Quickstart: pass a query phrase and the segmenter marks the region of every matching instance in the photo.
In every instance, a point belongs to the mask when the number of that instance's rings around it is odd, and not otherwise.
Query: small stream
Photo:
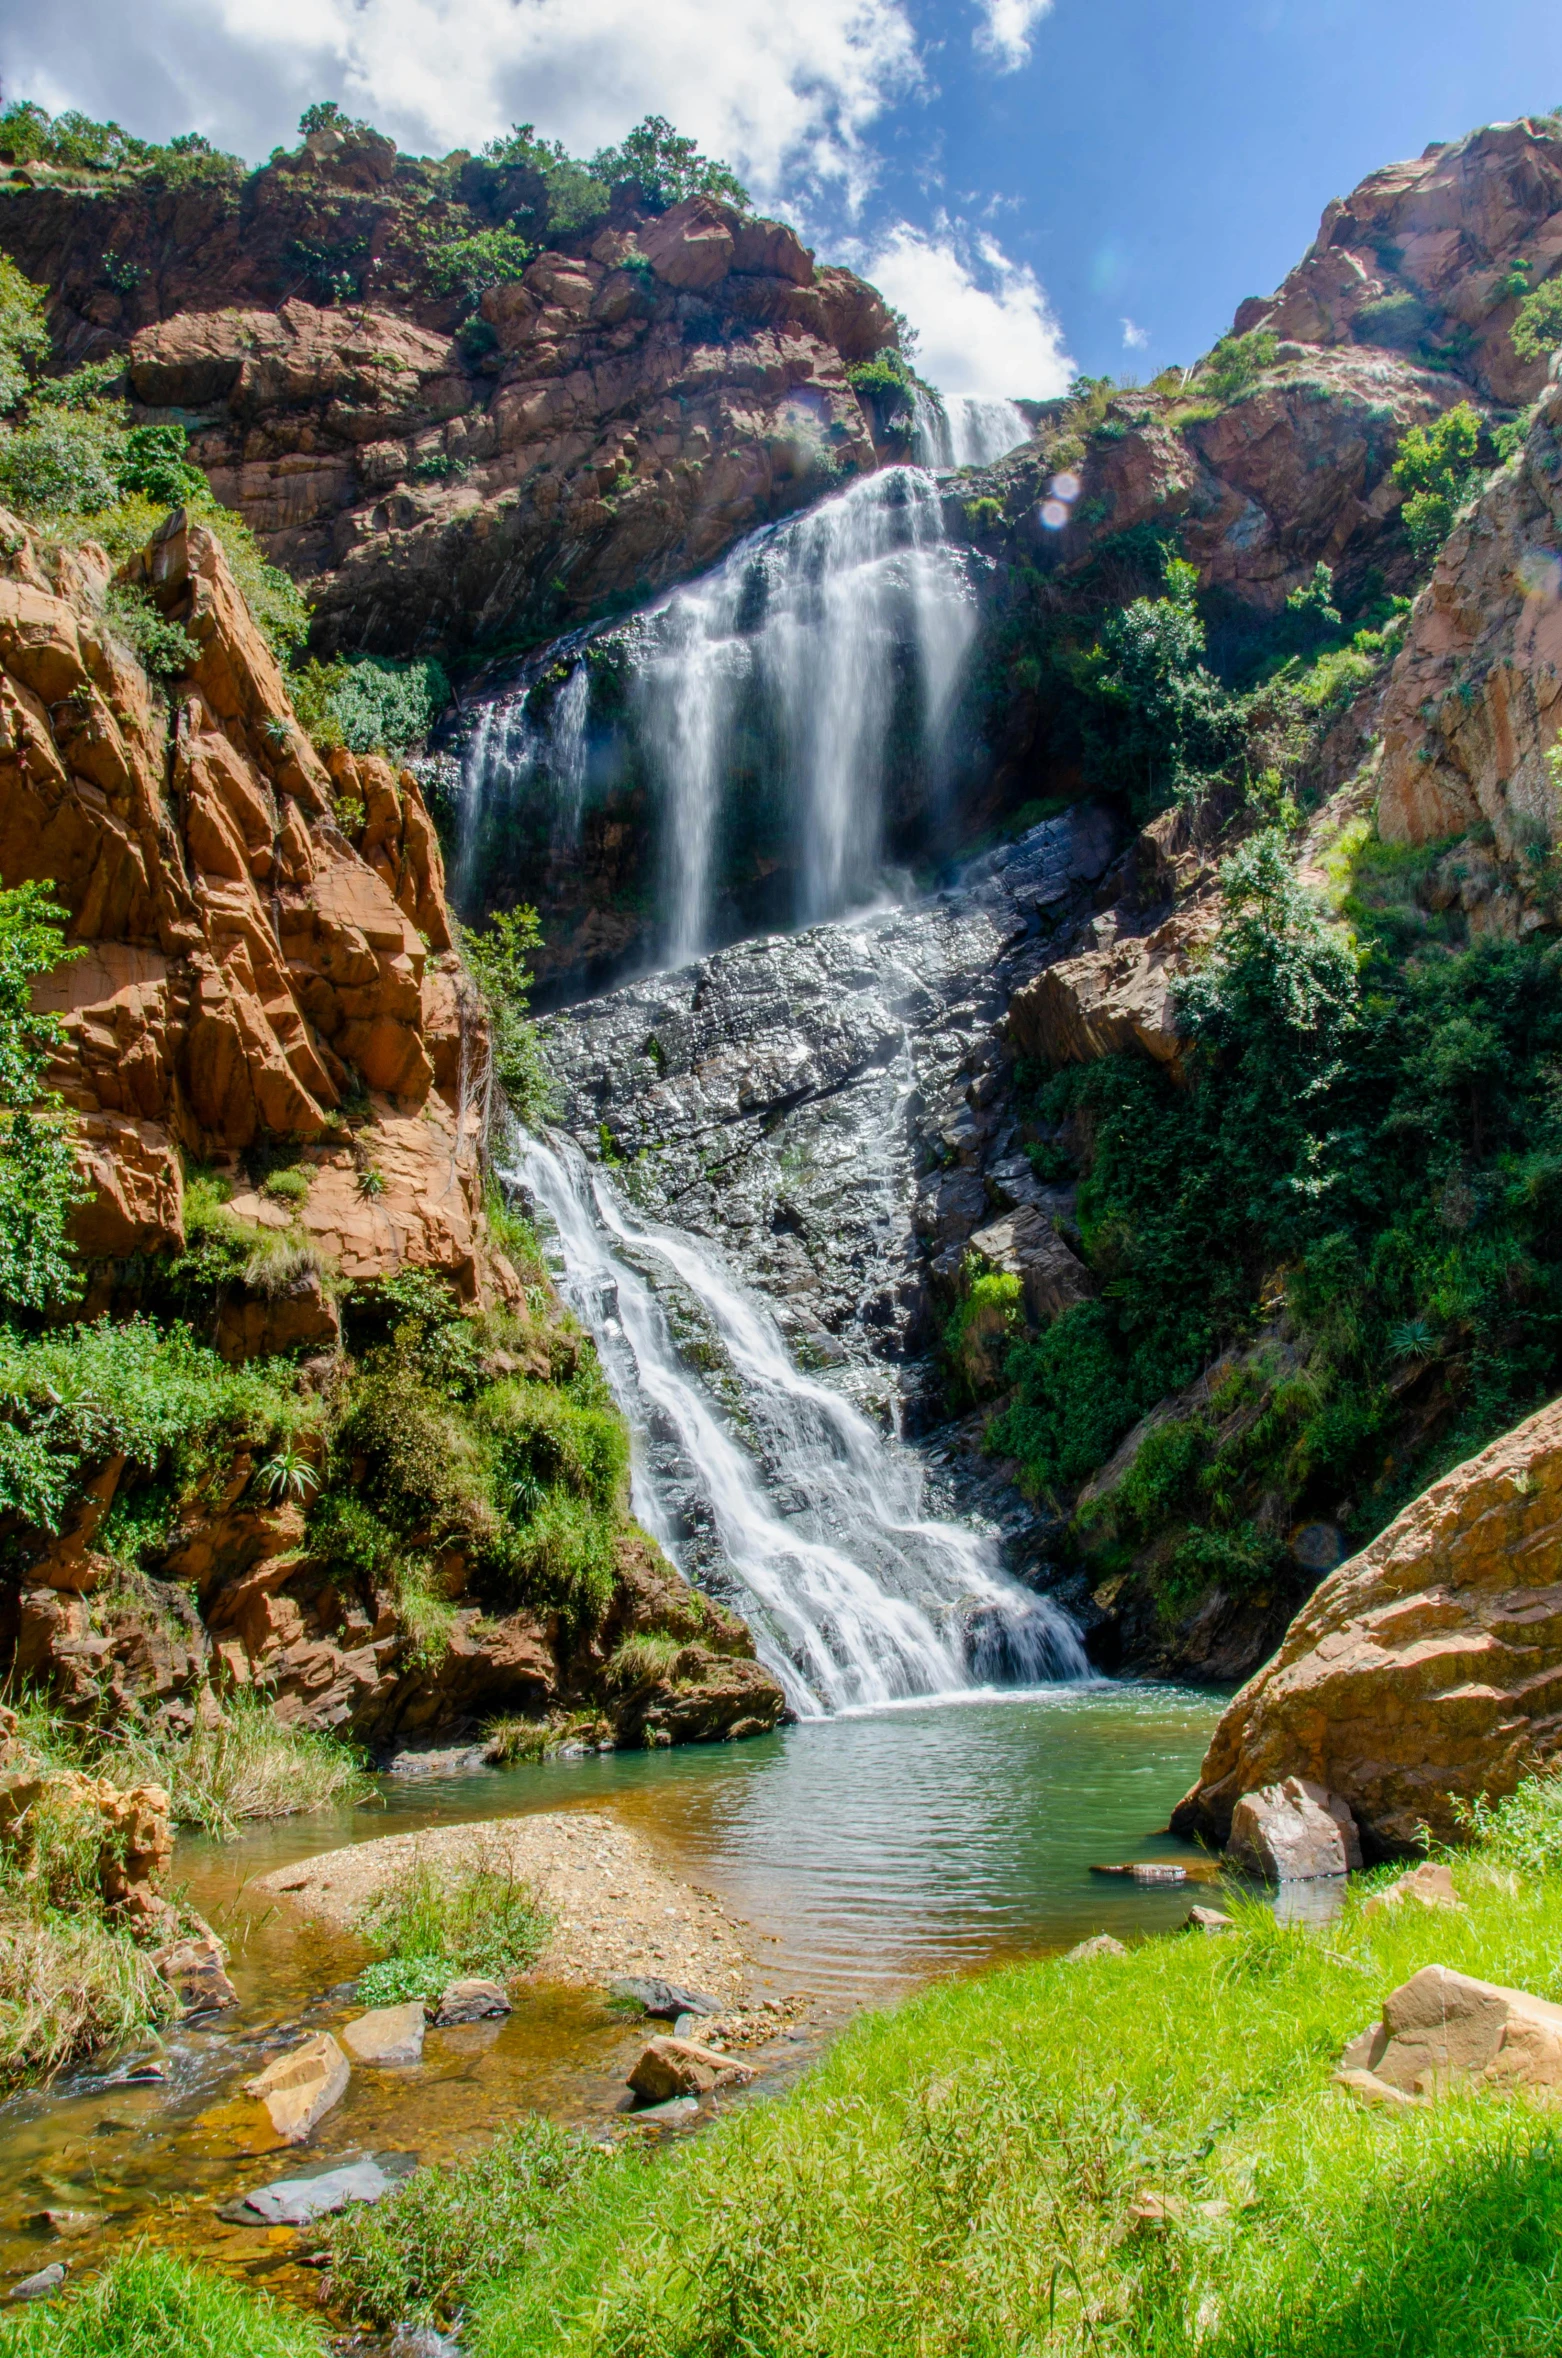
[[[239,2083],[303,2029],[331,2028],[357,2011],[344,1985],[366,1960],[359,1943],[246,1891],[253,1878],[307,1856],[390,1832],[539,1810],[612,1810],[653,1845],[670,1871],[714,1893],[748,1929],[758,1995],[806,1990],[821,2000],[816,2024],[760,2086],[774,2092],[852,2011],[890,2001],[922,1981],[1060,1947],[1098,1929],[1130,1936],[1173,1928],[1191,1896],[1091,1876],[1093,1862],[1192,1854],[1158,1829],[1198,1768],[1219,1699],[1187,1690],[1090,1682],[838,1713],[744,1744],[582,1758],[415,1785],[385,1781],[382,1805],[257,1825],[226,1846],[196,1838],[179,1844],[174,1873],[231,1944],[240,2009],[136,2050],[159,2053],[169,2079],[140,2087],[115,2080],[128,2058],[0,2106],[0,2280],[12,2282],[61,2253],[88,2267],[138,2229],[307,2301],[317,2281],[299,2262],[313,2238],[220,2220],[217,2208],[274,2179],[365,2153],[430,2161],[468,2148],[523,2112],[538,2109],[604,2134],[614,2128],[626,2072],[644,2038],[589,1992],[528,1986],[509,2020],[428,2034],[423,2065],[407,2071],[356,2069],[347,2095],[302,2148],[261,2156],[245,2142],[253,2106],[235,2104]],[[27,2223],[47,2207],[107,2212],[100,2233],[63,2247]]]

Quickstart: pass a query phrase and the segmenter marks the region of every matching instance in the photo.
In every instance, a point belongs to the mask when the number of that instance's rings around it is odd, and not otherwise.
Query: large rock
[[[387,2065],[411,2064],[421,2061],[426,2020],[425,2010],[420,2000],[408,2003],[373,2009],[347,2023],[342,2030],[342,2041],[353,2058],[360,2062]]]
[[[1373,1543],[1327,1578],[1294,1620],[1277,1655],[1227,1705],[1196,1784],[1172,1815],[1177,1830],[1226,1840],[1241,1796],[1293,1776],[1309,1779],[1342,1798],[1375,1852],[1414,1849],[1427,1826],[1438,1839],[1458,1839],[1455,1800],[1502,1795],[1562,1751],[1562,1403],[1555,1402],[1427,1489]]]
[[[1358,1833],[1348,1807],[1323,1788],[1292,1776],[1279,1785],[1243,1795],[1233,1813],[1228,1848],[1232,1862],[1267,1880],[1280,1883],[1342,1876],[1363,1863]]]
[[[238,1994],[226,1970],[227,1951],[210,1930],[179,1939],[158,1952],[154,1961],[164,1980],[170,1985],[187,2013],[196,2014],[227,2010],[239,2003]]]
[[[1562,2100],[1562,2007],[1527,1992],[1508,1989],[1432,1963],[1388,1995],[1380,2022],[1361,2033],[1344,2051],[1340,2068],[1349,2086],[1360,2073],[1405,2097],[1433,2097],[1460,2080],[1503,2090],[1529,2089],[1553,2104]],[[1370,2099],[1372,2088],[1356,2089]]]
[[[264,2071],[244,2083],[244,2092],[264,2106],[275,2134],[283,2143],[300,2143],[345,2094],[351,2074],[347,2058],[330,2033],[319,2033],[273,2061]]]
[[[1016,1045],[1024,1055],[1050,1066],[1082,1062],[1136,1048],[1164,1064],[1176,1066],[1183,1044],[1175,1002],[1175,985],[1189,970],[1191,952],[1214,934],[1218,912],[1198,908],[1176,912],[1147,935],[1117,936],[1109,919],[1094,921],[1104,937],[1098,946],[1049,966],[1014,995],[1009,1008],[1009,1029]]]
[[[1019,1277],[1027,1313],[1033,1324],[1044,1326],[1068,1309],[1095,1296],[1097,1288],[1088,1271],[1056,1231],[1052,1223],[1036,1206],[1022,1205],[972,1235],[969,1249],[995,1270]]]
[[[755,2076],[754,2068],[737,2058],[688,2039],[660,2036],[650,2041],[628,2077],[628,2086],[643,2103],[656,2104],[681,2096],[706,2094],[726,2085],[743,2085]]]

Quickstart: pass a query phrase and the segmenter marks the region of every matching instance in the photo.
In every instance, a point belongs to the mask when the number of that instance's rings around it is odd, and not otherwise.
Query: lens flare
[[[1049,495],[1052,500],[1071,503],[1079,497],[1081,486],[1080,478],[1072,472],[1063,472],[1054,477],[1049,486]]]
[[[1040,520],[1045,527],[1054,531],[1063,529],[1069,521],[1070,513],[1069,507],[1062,501],[1057,499],[1049,499],[1040,507]]]
[[[1526,597],[1555,602],[1562,594],[1562,560],[1547,552],[1534,550],[1527,553],[1517,569],[1520,582]]]

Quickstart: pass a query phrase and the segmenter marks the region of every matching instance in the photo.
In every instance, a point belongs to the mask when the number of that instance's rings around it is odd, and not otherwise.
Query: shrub
[[[521,277],[538,248],[528,239],[509,227],[494,227],[428,246],[424,262],[431,283],[438,293],[464,295],[471,303],[490,286]]]
[[[1362,306],[1353,318],[1352,331],[1359,342],[1403,350],[1414,350],[1428,332],[1430,321],[1426,308],[1410,290],[1399,290],[1385,295]]]
[[[336,659],[328,663],[313,659],[289,679],[290,696],[301,724],[322,751],[341,745],[356,754],[384,754],[399,762],[427,736],[439,711],[451,699],[450,683],[441,665],[432,658],[407,664],[379,658]]]
[[[537,138],[531,124],[521,124],[483,149],[484,160],[500,168],[519,168],[538,175],[545,192],[542,217],[549,233],[566,236],[588,228],[607,214],[611,190],[589,167],[568,156],[561,142]]]
[[[749,195],[726,164],[703,156],[692,139],[679,135],[665,117],[650,114],[615,147],[602,149],[591,159],[591,174],[609,188],[623,180],[637,185],[642,202],[651,210],[664,211],[695,194],[709,195],[745,211],[750,207]]]
[[[32,370],[47,354],[49,343],[44,291],[26,278],[8,256],[0,255],[0,415],[12,409],[26,392]],[[6,121],[15,110],[7,109],[0,116],[0,141]]]
[[[1511,342],[1519,358],[1532,362],[1544,359],[1562,344],[1562,274],[1558,274],[1530,293],[1521,305],[1511,332]]]
[[[106,614],[111,624],[137,653],[149,675],[156,679],[173,678],[191,667],[199,658],[199,646],[182,626],[165,620],[147,592],[120,584],[111,584],[106,599]]]
[[[462,932],[462,953],[489,1012],[494,1074],[519,1121],[535,1123],[545,1117],[551,1088],[536,1029],[527,1012],[534,976],[526,961],[542,944],[536,910],[524,907],[493,913],[483,932]]]
[[[58,1018],[34,1010],[33,981],[83,954],[80,948],[63,946],[64,909],[48,899],[48,886],[31,881],[13,890],[0,889],[0,1178],[0,1306],[31,1314],[74,1300],[80,1288],[65,1238],[66,1221],[84,1195],[76,1180],[71,1125],[56,1096],[42,1087],[50,1051],[64,1034]],[[8,1444],[0,1430],[0,1461]]]
[[[120,493],[120,467],[124,454],[124,438],[116,423],[94,413],[52,407],[44,409],[34,422],[0,433],[0,501],[26,517],[44,519],[76,512],[89,514],[112,505]]]
[[[1411,428],[1401,441],[1392,471],[1394,480],[1406,494],[1401,514],[1412,549],[1420,556],[1432,555],[1446,540],[1458,509],[1478,487],[1482,474],[1476,462],[1481,433],[1480,419],[1469,403],[1460,403],[1430,426]]]
[[[524,2261],[539,2229],[556,2217],[564,2201],[603,2160],[596,2148],[545,2120],[530,2117],[505,2130],[484,2150],[454,2162],[417,2169],[374,2206],[356,2206],[330,2227],[330,2301],[359,2324],[385,2328],[400,2321],[453,2320],[477,2282],[499,2275]]]
[[[1124,795],[1136,820],[1145,821],[1174,798],[1191,793],[1233,758],[1243,741],[1244,719],[1242,705],[1226,693],[1205,666],[1206,636],[1195,602],[1196,574],[1192,567],[1172,558],[1166,565],[1167,594],[1159,599],[1139,598],[1107,619],[1095,648],[1074,664],[1074,677],[1086,700],[1079,719],[1092,783]]]
[[[1256,329],[1242,336],[1230,335],[1220,340],[1195,372],[1199,388],[1223,403],[1233,400],[1254,383],[1259,375],[1276,363],[1279,339],[1271,330]]]

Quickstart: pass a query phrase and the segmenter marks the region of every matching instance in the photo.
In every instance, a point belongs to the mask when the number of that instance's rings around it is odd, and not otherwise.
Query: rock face
[[[560,629],[612,596],[641,595],[713,561],[736,536],[813,498],[840,473],[876,464],[870,427],[844,372],[894,337],[879,296],[844,270],[821,269],[789,229],[699,196],[659,216],[620,206],[611,224],[543,254],[484,293],[475,316],[431,274],[430,253],[505,220],[519,192],[479,162],[423,164],[356,136],[341,156],[289,155],[238,182],[209,181],[170,196],[152,175],[72,176],[7,191],[2,243],[24,271],[52,290],[55,338],[69,355],[128,349],[132,392],[148,422],[177,416],[220,498],[243,514],[272,558],[309,585],[321,644],[394,652]],[[107,239],[130,289],[110,291],[98,263]]]
[[[1347,1806],[1324,1788],[1292,1776],[1278,1785],[1244,1794],[1233,1812],[1227,1853],[1234,1863],[1266,1880],[1281,1883],[1338,1877],[1363,1863],[1357,1828]]]
[[[1509,336],[1520,300],[1509,288],[1515,262],[1528,262],[1530,285],[1539,284],[1562,258],[1562,133],[1552,117],[1493,125],[1453,143],[1435,143],[1418,159],[1373,172],[1348,198],[1327,205],[1314,246],[1271,299],[1251,298],[1236,313],[1239,333],[1264,325],[1284,338],[1337,349],[1444,352],[1490,399],[1514,407],[1534,397],[1544,377],[1544,365],[1519,361]]]
[[[173,1857],[168,1792],[157,1784],[124,1788],[68,1770],[42,1770],[25,1765],[0,1774],[0,1843],[28,1873],[38,1858],[42,1827],[80,1829],[97,1846],[99,1886],[105,1903],[135,1929],[146,1929],[173,1915],[158,1889]]]
[[[1009,1008],[1010,1033],[1022,1053],[1050,1066],[1088,1061],[1134,1048],[1175,1067],[1182,1046],[1172,988],[1189,970],[1191,951],[1214,935],[1218,912],[1209,907],[1177,910],[1142,936],[1120,930],[1114,912],[1095,919],[1085,932],[1088,945],[1077,955],[1060,959],[1014,995]]]
[[[1242,1796],[1286,1778],[1310,1779],[1345,1800],[1375,1853],[1412,1850],[1426,1826],[1439,1840],[1458,1837],[1454,1801],[1502,1794],[1557,1755],[1562,1678],[1562,1404],[1554,1403],[1423,1492],[1370,1547],[1329,1575],[1295,1619],[1276,1657],[1233,1699],[1215,1732],[1197,1784],[1173,1814],[1177,1830],[1227,1839]]]
[[[1561,384],[1547,391],[1522,446],[1455,528],[1417,605],[1382,708],[1383,756],[1378,809],[1380,830],[1388,841],[1423,845],[1489,825],[1495,855],[1463,846],[1434,906],[1463,902],[1472,934],[1513,935],[1540,922],[1524,905],[1524,857],[1556,843],[1558,794],[1546,762],[1562,728],[1562,388]]]
[[[1341,2060],[1341,2074],[1350,2085],[1360,2073],[1401,2096],[1428,2098],[1444,2093],[1453,2082],[1473,2083],[1505,2092],[1531,2090],[1550,2102],[1562,2101],[1562,2008],[1525,1991],[1507,1989],[1433,1963],[1389,1994],[1380,2021],[1348,2045]]]

